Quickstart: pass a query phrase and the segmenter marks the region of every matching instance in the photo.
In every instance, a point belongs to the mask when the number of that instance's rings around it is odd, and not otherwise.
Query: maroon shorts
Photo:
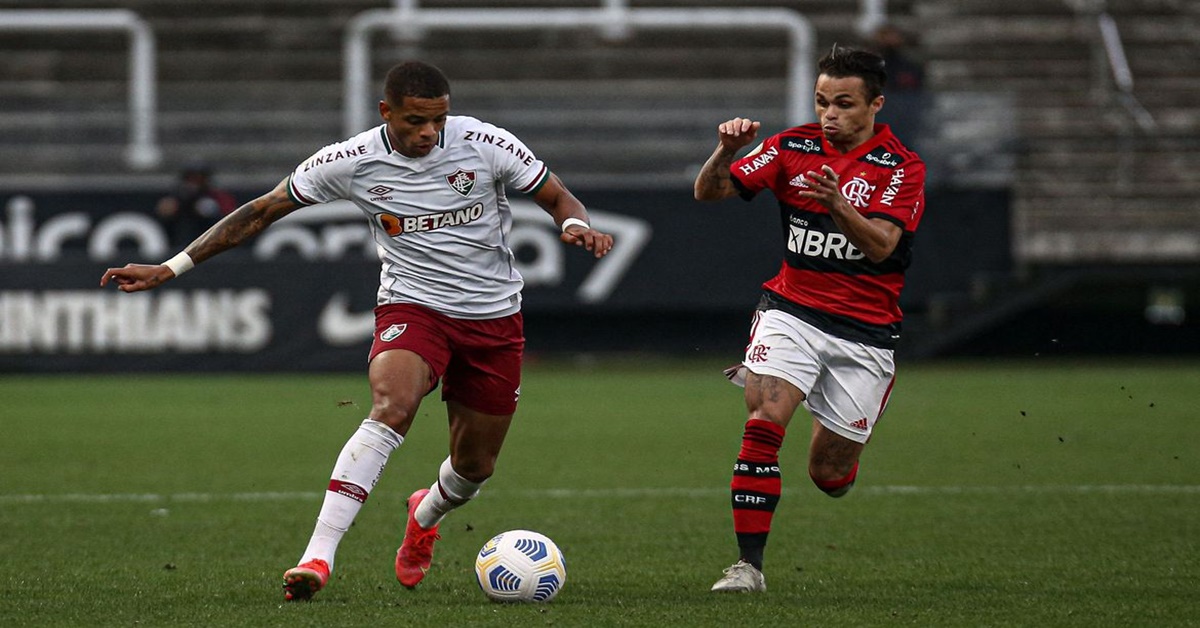
[[[513,415],[517,407],[524,342],[522,313],[495,319],[475,320],[451,318],[422,306],[410,304],[387,304],[375,308],[376,327],[369,359],[385,351],[396,349],[409,350],[422,357],[432,370],[431,391],[441,379],[443,401],[453,400],[479,412],[496,415]]]

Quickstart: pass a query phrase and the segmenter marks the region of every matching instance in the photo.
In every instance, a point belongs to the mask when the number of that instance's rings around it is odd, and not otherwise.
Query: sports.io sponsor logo
[[[784,143],[784,147],[789,150],[815,154],[823,154],[823,148],[819,143],[810,138],[806,138],[801,142],[789,137]]]
[[[866,161],[888,167],[895,167],[901,162],[889,152],[883,152],[877,156],[873,153],[869,153],[865,158]]]

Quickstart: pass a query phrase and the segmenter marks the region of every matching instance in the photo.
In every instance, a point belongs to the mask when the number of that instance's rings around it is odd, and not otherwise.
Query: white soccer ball
[[[546,602],[554,598],[562,588],[566,578],[566,567],[561,551],[551,539],[539,533],[526,530],[512,530],[498,534],[486,543],[478,553],[475,564],[475,568],[478,584],[487,597],[498,602]]]

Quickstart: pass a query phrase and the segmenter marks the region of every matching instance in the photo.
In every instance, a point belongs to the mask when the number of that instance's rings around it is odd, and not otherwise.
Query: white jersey
[[[550,177],[547,168],[523,143],[506,130],[467,116],[449,116],[436,146],[425,157],[411,158],[393,150],[384,125],[323,148],[297,167],[288,180],[289,194],[296,203],[307,205],[345,199],[354,203],[368,217],[382,263],[378,304],[417,303],[454,318],[489,319],[519,312],[523,282],[508,242],[513,220],[505,193],[505,185],[532,195]]]

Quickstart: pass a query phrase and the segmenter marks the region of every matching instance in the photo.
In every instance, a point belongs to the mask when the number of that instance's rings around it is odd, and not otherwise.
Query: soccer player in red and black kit
[[[734,526],[740,557],[711,588],[715,591],[763,591],[766,587],[762,566],[765,545],[781,490],[779,454],[791,416],[802,403],[813,416],[808,467],[815,486],[834,498],[846,494],[854,483],[862,450],[885,407],[894,382],[894,348],[899,340],[902,315],[898,303],[915,231],[924,209],[925,163],[874,118],[884,104],[885,62],[877,54],[838,46],[821,59],[814,92],[817,121],[771,136],[738,161],[734,154],[756,140],[761,123],[740,117],[718,125],[719,145],[698,174],[694,189],[696,200],[715,201],[738,195],[748,200],[768,188],[779,202],[785,255],[780,272],[764,284],[743,362],[726,372],[732,381],[743,386],[748,415],[731,485]]]

